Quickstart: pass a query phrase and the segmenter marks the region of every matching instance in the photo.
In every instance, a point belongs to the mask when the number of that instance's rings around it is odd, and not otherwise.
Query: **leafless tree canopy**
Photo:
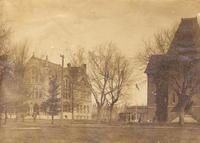
[[[116,104],[121,97],[126,95],[129,88],[132,82],[132,75],[133,69],[132,67],[126,58],[118,53],[115,53],[115,56],[113,57],[113,61],[110,67],[109,78],[108,89],[109,87],[110,94],[108,94],[107,98],[106,98],[110,106],[110,122],[112,119],[112,113],[114,105]]]
[[[14,66],[14,71],[15,75],[17,75],[17,77],[21,78],[17,80],[22,82],[24,74],[25,69],[25,65],[28,59],[28,53],[29,51],[28,42],[23,42],[25,43],[16,44],[10,51],[10,59],[12,62],[13,68]]]
[[[147,40],[149,41],[144,41],[144,50],[139,53],[136,57],[136,60],[138,63],[146,66],[149,60],[152,55],[166,54],[169,48],[173,38],[176,31],[177,26],[176,25],[171,28],[167,29],[162,29],[158,32],[153,35],[153,39]]]
[[[71,66],[81,66],[83,64],[87,64],[87,56],[86,58],[87,54],[86,51],[83,47],[79,47],[74,51],[70,50],[66,52],[69,52],[69,56],[71,58],[69,59],[71,64],[73,65]]]
[[[99,119],[100,117],[101,111],[106,102],[110,107],[110,114],[112,117],[112,111],[113,107],[117,102],[120,98],[121,96],[126,94],[125,92],[130,83],[131,79],[131,69],[128,61],[125,57],[121,55],[117,49],[117,47],[112,43],[108,43],[110,44],[101,45],[94,50],[89,52],[89,67],[90,65],[89,72],[89,81],[92,92],[97,105],[97,115]]]
[[[10,27],[9,29],[4,21],[3,23],[0,19],[0,55],[8,54],[9,49],[10,39],[9,37],[11,32]]]

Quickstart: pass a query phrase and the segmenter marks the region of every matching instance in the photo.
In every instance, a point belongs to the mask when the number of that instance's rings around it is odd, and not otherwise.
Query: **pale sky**
[[[143,41],[150,38],[153,34],[161,28],[169,27],[178,22],[179,22],[182,17],[186,17],[197,16],[200,11],[200,0],[0,0],[4,2],[4,16],[11,27],[13,32],[12,35],[13,42],[23,42],[24,40],[28,41],[32,51],[37,54],[44,55],[48,54],[49,59],[57,63],[60,63],[60,53],[67,55],[67,49],[74,49],[79,46],[80,46],[90,49],[102,43],[112,41],[129,57],[134,57],[139,51],[143,49]],[[130,104],[146,104],[146,87],[145,76],[141,73],[141,79],[139,83],[141,88],[139,92],[133,87],[133,98],[130,102]]]

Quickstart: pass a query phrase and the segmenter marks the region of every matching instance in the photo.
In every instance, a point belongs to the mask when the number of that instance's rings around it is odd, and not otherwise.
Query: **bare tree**
[[[200,85],[200,79],[198,75],[200,71],[199,66],[199,59],[195,58],[192,58],[184,56],[173,56],[166,60],[161,60],[157,65],[158,68],[154,74],[154,82],[155,82],[158,89],[164,87],[166,82],[167,84],[172,91],[177,97],[178,101],[175,107],[172,111],[178,113],[179,115],[179,124],[182,125],[184,124],[184,115],[191,107],[193,103],[192,98],[194,95],[198,93],[200,88],[199,83]],[[157,109],[156,114],[162,118],[160,115],[162,111],[163,113],[162,107],[164,108],[165,104],[167,104],[164,96],[163,96],[158,93],[156,101],[157,103]]]
[[[111,42],[109,43],[103,44],[96,47],[95,49],[88,52],[88,56],[86,56],[86,53],[84,49],[78,49],[77,52],[72,55],[72,63],[74,63],[74,65],[80,66],[88,60],[88,73],[86,76],[87,84],[89,87],[94,97],[97,107],[97,119],[100,120],[101,118],[101,114],[104,107],[104,106],[109,105],[109,107],[110,121],[112,118],[112,114],[114,106],[119,100],[122,97],[126,95],[126,92],[128,88],[128,85],[130,85],[131,79],[132,69],[128,61],[128,59],[123,56],[122,55],[115,45]],[[81,88],[77,90],[81,91]]]
[[[182,125],[184,124],[184,113],[188,111],[191,107],[193,103],[192,98],[192,96],[196,94],[199,90],[200,79],[198,75],[199,73],[200,72],[198,67],[199,63],[199,59],[192,59],[188,58],[187,60],[183,60],[179,61],[176,62],[176,67],[173,67],[173,69],[170,73],[169,71],[169,77],[174,84],[173,83],[173,87],[172,87],[178,98],[178,102],[174,110],[175,111],[179,113],[179,124]]]
[[[109,78],[110,68],[112,60],[113,53],[114,49],[114,45],[112,43],[108,43],[110,44],[101,45],[94,50],[89,52],[89,67],[90,65],[88,83],[89,83],[91,91],[93,95],[97,105],[97,119],[100,120],[101,116],[101,112],[104,105],[106,101],[106,96],[111,93],[110,92],[108,88],[109,82]]]
[[[171,28],[162,29],[158,31],[158,32],[153,35],[153,39],[152,39],[145,41],[144,42],[144,50],[139,53],[136,57],[136,63],[139,63],[141,67],[141,65],[142,65],[146,66],[149,61],[149,60],[152,55],[156,55],[161,54],[161,55],[166,54],[169,48],[173,38],[176,31],[177,25],[176,25]]]
[[[106,97],[107,101],[109,105],[110,114],[109,117],[110,122],[112,121],[112,117],[114,105],[124,96],[128,95],[127,92],[132,82],[132,77],[133,69],[128,60],[128,59],[123,56],[117,52],[114,52],[113,59],[111,64],[109,68],[109,76],[108,87],[110,92]]]
[[[16,110],[22,114],[24,114],[24,112],[21,112],[22,106],[22,104],[25,104],[25,102],[28,98],[26,94],[27,94],[28,90],[24,85],[24,81],[25,69],[26,63],[28,59],[28,55],[29,49],[27,42],[23,42],[25,43],[16,44],[9,52],[9,59],[12,70],[12,75],[9,76],[12,76],[10,80],[8,80],[12,86],[10,89],[12,93],[14,93],[15,96],[11,95],[7,98],[12,106],[14,104]],[[24,108],[23,111],[25,111]],[[14,83],[12,82],[15,81]],[[24,105],[23,107],[25,107]]]
[[[69,52],[69,59],[72,66],[80,66],[87,63],[87,55],[86,50],[82,47],[78,47],[77,49],[72,51],[72,50],[67,51]]]
[[[0,65],[1,69],[0,67],[0,125],[1,127],[2,118],[2,114],[5,108],[4,103],[5,103],[4,101],[5,95],[4,97],[3,86],[3,82],[4,78],[8,71],[8,55],[7,57],[8,53],[10,44],[10,29],[8,28],[6,23],[4,21],[3,23],[2,17],[0,17],[0,56],[1,57],[0,60],[1,64]],[[0,15],[1,16],[3,15]]]

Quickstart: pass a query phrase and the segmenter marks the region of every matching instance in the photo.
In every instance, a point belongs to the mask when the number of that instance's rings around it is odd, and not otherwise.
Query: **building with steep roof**
[[[180,23],[178,28],[173,39],[169,49],[168,52],[169,55],[179,54],[181,55],[185,55],[189,56],[190,55],[195,56],[193,55],[199,54],[200,46],[200,28],[198,22],[197,17],[193,18],[182,18],[181,23]]]
[[[57,77],[58,82],[60,86],[59,89],[59,95],[57,96],[61,97],[61,92],[63,95],[63,118],[66,119],[72,119],[72,114],[75,120],[76,119],[91,119],[92,105],[92,103],[91,92],[90,92],[86,77],[86,66],[85,64],[79,67],[74,67],[69,64],[68,65],[68,66],[63,69],[63,75],[64,73],[63,79],[64,83],[63,81],[62,93],[61,90],[61,72],[62,68],[61,65],[56,64],[49,61],[47,56],[46,59],[42,59],[38,58],[33,55],[29,60],[26,65],[25,70],[24,81],[24,85],[28,91],[27,96],[29,96],[29,100],[27,101],[29,105],[28,113],[31,115],[33,114],[34,107],[38,107],[38,109],[40,113],[39,118],[47,118],[47,116],[40,110],[41,108],[41,104],[46,100],[49,98],[49,78],[52,76],[56,75]],[[60,116],[59,114],[58,119]]]
[[[179,115],[174,110],[179,102],[176,94],[173,89],[175,85],[169,77],[169,72],[177,66],[176,63],[182,64],[182,65],[195,60],[200,59],[200,28],[198,22],[197,17],[193,18],[182,18],[178,28],[175,34],[167,53],[163,55],[153,55],[150,59],[145,72],[147,75],[148,80],[147,91],[148,119],[153,121],[156,120],[160,122],[170,122],[175,119]],[[187,113],[200,122],[200,115],[199,117],[200,107],[200,92],[198,89],[195,94],[192,98],[193,104],[191,108]],[[196,65],[198,66],[194,68],[195,70],[200,69],[199,64]],[[179,81],[182,79],[178,79]]]

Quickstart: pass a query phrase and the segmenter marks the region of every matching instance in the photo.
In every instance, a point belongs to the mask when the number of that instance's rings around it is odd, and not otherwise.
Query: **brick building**
[[[79,67],[73,67],[69,63],[67,67],[63,69],[63,75],[64,73],[63,79],[64,83],[62,88],[63,90],[59,93],[59,97],[61,97],[61,93],[63,94],[63,118],[68,119],[72,119],[72,114],[75,120],[76,119],[91,119],[92,105],[91,93],[89,89],[88,85],[86,81],[86,65],[83,65]],[[60,65],[50,62],[47,56],[44,60],[36,57],[33,55],[29,60],[27,63],[25,68],[24,85],[28,91],[27,96],[29,96],[29,100],[27,101],[29,105],[29,107],[28,111],[30,115],[32,115],[34,106],[38,107],[40,110],[41,103],[47,99],[48,99],[49,95],[48,91],[49,89],[49,78],[55,74],[58,78],[58,83],[61,85],[61,72],[62,68]],[[46,118],[47,116],[40,112],[39,118]],[[61,90],[61,87],[60,85],[59,90]],[[61,117],[59,115],[57,118]]]
[[[175,119],[179,115],[173,111],[178,102],[178,98],[175,93],[173,89],[174,83],[169,79],[167,74],[163,74],[159,75],[160,69],[161,64],[167,67],[172,67],[177,60],[179,63],[184,62],[185,59],[196,59],[200,58],[200,28],[196,17],[194,18],[183,18],[180,23],[178,28],[175,34],[169,49],[167,53],[163,55],[153,55],[150,59],[145,72],[148,78],[148,84],[147,88],[148,92],[147,98],[148,114],[148,120],[152,120],[156,119],[161,122],[170,122]],[[200,92],[198,89],[192,97],[193,104],[191,109],[186,113],[196,120],[200,121],[200,100],[199,95],[200,97]],[[158,84],[156,81],[160,79],[166,79]],[[200,67],[198,63],[194,69],[199,69]],[[167,72],[170,72],[169,68],[166,68]]]

